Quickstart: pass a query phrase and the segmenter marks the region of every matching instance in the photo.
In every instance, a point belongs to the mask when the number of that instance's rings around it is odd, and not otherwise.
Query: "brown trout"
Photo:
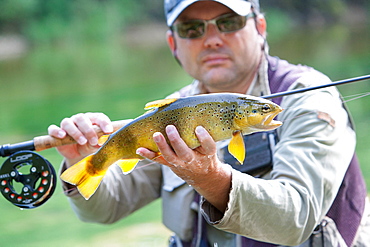
[[[76,185],[82,196],[87,200],[92,196],[98,187],[109,166],[116,164],[120,166],[124,174],[129,174],[143,157],[136,154],[136,150],[140,147],[145,147],[155,152],[159,152],[158,148],[153,140],[153,133],[158,132],[165,134],[165,126],[170,125],[175,125],[181,137],[190,148],[194,149],[200,145],[195,133],[195,128],[202,125],[216,142],[232,138],[228,147],[230,153],[242,164],[245,157],[245,148],[242,135],[250,134],[256,132],[272,130],[280,126],[281,122],[274,120],[275,116],[283,110],[272,102],[265,99],[241,94],[225,93],[214,93],[175,99],[165,99],[152,102],[147,104],[145,110],[151,109],[114,133],[109,138],[96,153],[87,157],[62,173],[61,179],[68,183]]]

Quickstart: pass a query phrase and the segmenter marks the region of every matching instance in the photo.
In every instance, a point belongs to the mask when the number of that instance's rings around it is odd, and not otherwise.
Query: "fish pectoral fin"
[[[241,131],[238,131],[234,132],[231,140],[228,147],[228,151],[237,159],[240,164],[243,164],[245,157],[245,147],[242,133]]]
[[[102,135],[98,140],[98,144],[101,146],[106,142],[107,142],[110,136],[111,135]]]
[[[61,179],[66,182],[76,186],[81,195],[87,200],[94,194],[100,184],[102,179],[104,176],[106,171],[100,172],[96,175],[92,175],[87,172],[86,167],[89,167],[93,155],[91,155],[72,166],[66,170],[61,174]]]
[[[144,109],[147,110],[151,109],[152,108],[158,108],[163,106],[168,105],[178,100],[177,98],[173,98],[171,99],[163,99],[150,102],[146,104]]]
[[[126,175],[132,172],[136,166],[140,159],[121,159],[114,163],[116,164],[121,168],[122,172]]]

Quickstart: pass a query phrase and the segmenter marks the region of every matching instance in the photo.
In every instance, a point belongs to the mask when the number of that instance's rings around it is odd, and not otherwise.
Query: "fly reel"
[[[0,189],[3,196],[14,205],[20,207],[20,208],[31,209],[39,206],[46,202],[52,195],[56,186],[56,174],[54,168],[47,160],[37,153],[30,151],[19,151],[9,156],[0,169]]]

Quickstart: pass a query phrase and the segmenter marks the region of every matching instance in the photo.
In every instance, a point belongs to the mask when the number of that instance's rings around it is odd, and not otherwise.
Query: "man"
[[[118,166],[112,166],[95,194],[86,202],[72,185],[64,185],[73,209],[82,220],[106,223],[117,221],[161,196],[163,203],[163,223],[176,234],[170,240],[170,246],[363,246],[369,242],[369,212],[366,201],[366,189],[354,154],[355,144],[355,134],[347,112],[343,107],[338,91],[332,87],[313,92],[285,97],[276,101],[286,110],[278,117],[285,122],[277,131],[254,141],[247,141],[247,147],[261,146],[268,153],[262,157],[272,156],[266,164],[256,158],[251,164],[257,168],[242,173],[235,169],[224,148],[224,143],[215,143],[205,129],[198,127],[195,132],[202,146],[191,151],[183,142],[174,126],[167,126],[166,133],[170,143],[165,142],[164,133],[156,133],[153,137],[162,155],[157,158],[155,153],[145,148],[138,148],[137,153],[146,158],[156,160],[155,164],[136,170],[124,177]],[[327,77],[311,68],[291,65],[285,61],[268,56],[265,18],[259,11],[259,1],[229,0],[210,1],[164,0],[168,27],[167,39],[171,52],[185,70],[195,79],[192,84],[175,93],[170,97],[182,97],[203,93],[233,92],[260,96],[275,92],[329,82]],[[60,127],[53,125],[49,127],[49,134],[63,139],[69,133],[79,144],[57,148],[65,158],[63,170],[97,149],[97,137],[91,125],[99,125],[105,133],[113,132],[110,120],[103,113],[78,114],[63,120]],[[247,152],[246,160],[254,156]]]

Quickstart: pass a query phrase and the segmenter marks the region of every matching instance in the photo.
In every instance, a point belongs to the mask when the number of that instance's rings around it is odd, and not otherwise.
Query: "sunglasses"
[[[194,39],[202,37],[205,33],[208,24],[212,24],[216,25],[219,31],[224,33],[228,33],[237,31],[241,29],[246,26],[246,21],[248,18],[255,17],[255,13],[252,12],[245,16],[241,16],[234,13],[230,13],[222,15],[210,20],[191,20],[178,23],[170,27],[171,31],[176,31],[181,38],[188,39]]]

